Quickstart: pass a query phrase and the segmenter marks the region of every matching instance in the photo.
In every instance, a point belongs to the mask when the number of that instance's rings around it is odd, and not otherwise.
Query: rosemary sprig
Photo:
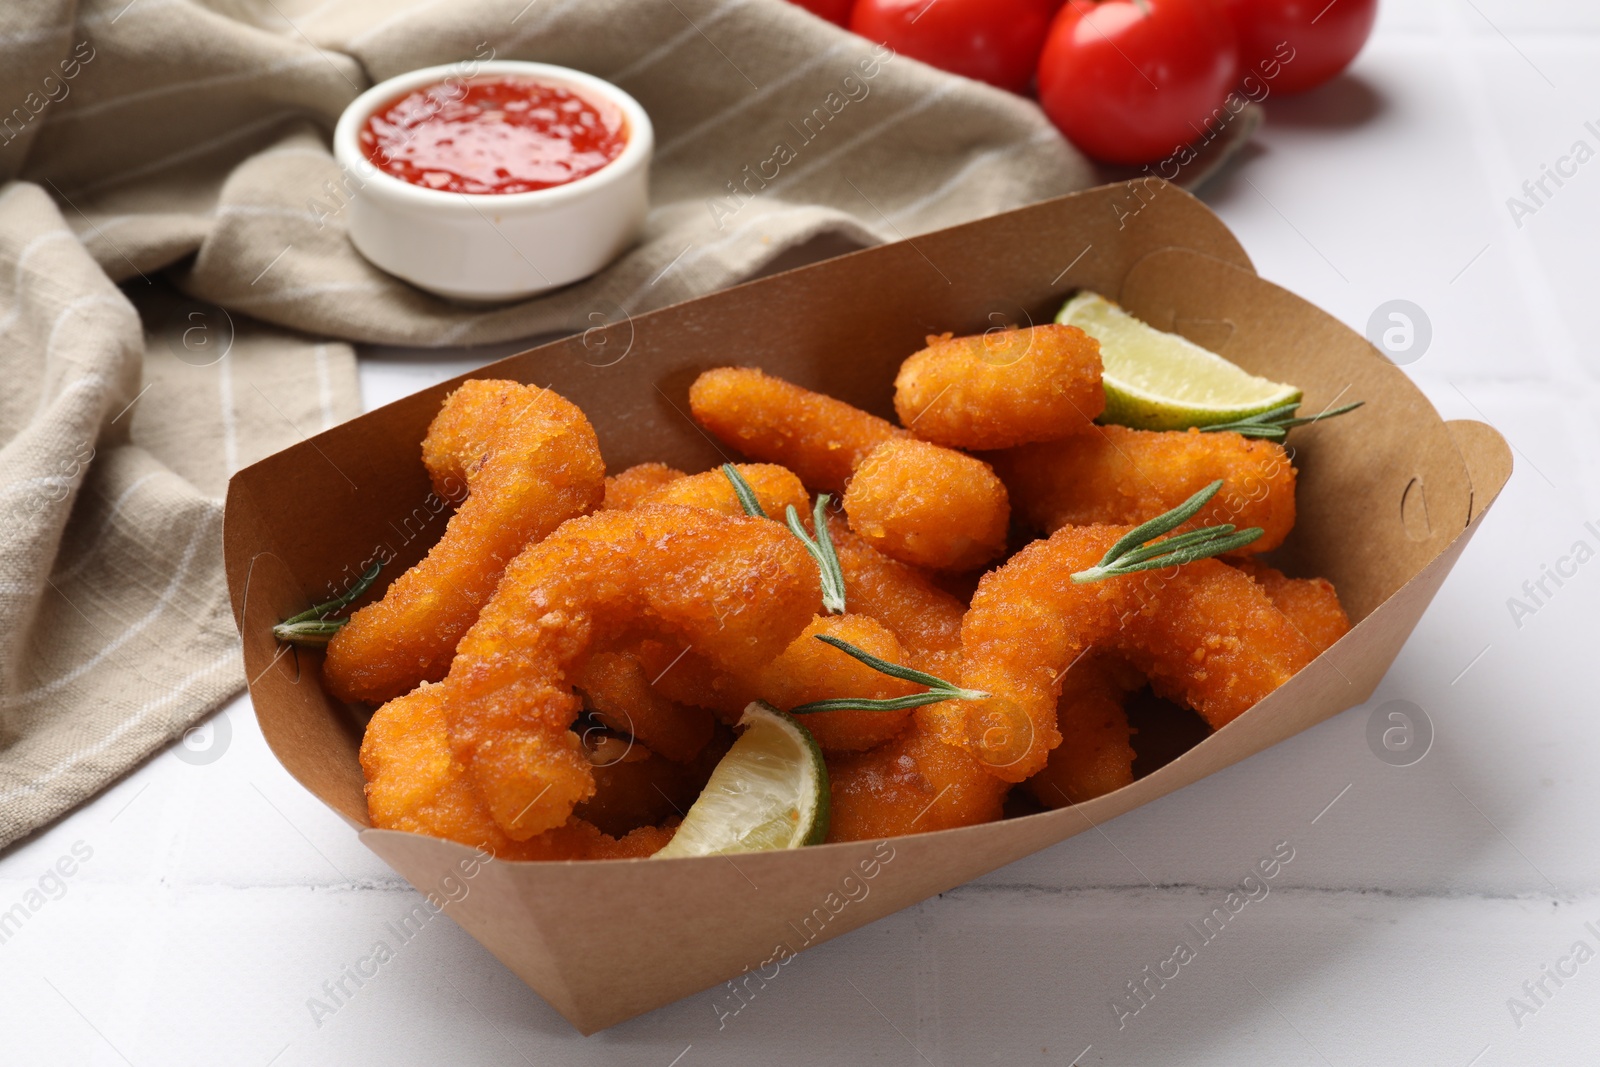
[[[1264,532],[1258,526],[1239,530],[1232,524],[1223,524],[1194,530],[1150,544],[1145,543],[1170,532],[1194,516],[1221,488],[1223,481],[1218,479],[1193,495],[1181,505],[1136,527],[1113,544],[1096,566],[1071,575],[1073,583],[1085,583],[1151,569],[1163,569],[1232,551],[1257,539]]]
[[[929,687],[927,692],[886,699],[854,698],[836,698],[806,703],[789,709],[790,713],[796,715],[839,710],[858,710],[883,711],[909,709],[949,700],[980,700],[991,696],[989,692],[961,688],[933,675],[881,659],[841,639],[828,635],[816,634],[814,638],[842,651],[877,671],[886,675]]]
[[[768,518],[752,487],[732,463],[724,463],[720,468],[725,477],[729,480],[741,505],[748,516]]]
[[[800,539],[819,567],[823,606],[831,614],[845,614],[845,586],[843,574],[832,542],[827,520],[826,509],[831,497],[827,494],[820,494],[816,500],[813,513],[815,537],[807,533],[793,505],[789,505],[786,510],[787,526],[794,535]]]
[[[1363,405],[1362,400],[1320,412],[1315,416],[1295,417],[1299,402],[1286,404],[1237,421],[1200,427],[1201,432],[1235,432],[1247,437],[1265,438],[1280,441],[1285,439],[1289,429],[1297,426],[1306,425],[1349,412]]]
[[[341,610],[364,594],[378,577],[383,562],[377,561],[341,596],[314,606],[275,625],[271,631],[277,640],[298,645],[317,647],[325,646],[329,641],[348,621],[348,617],[327,618],[332,614]]]
[[[831,614],[842,614],[846,611],[844,579],[827,524],[826,509],[831,500],[829,494],[820,494],[816,500],[813,512],[815,537],[806,531],[793,505],[787,506],[786,523],[791,532],[800,540],[820,568],[823,607]],[[768,518],[761,506],[752,487],[732,463],[726,463],[720,468],[731,484],[747,515]]]

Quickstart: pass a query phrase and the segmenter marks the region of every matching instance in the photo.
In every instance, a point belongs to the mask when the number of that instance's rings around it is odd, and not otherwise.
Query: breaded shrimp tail
[[[1066,672],[1057,704],[1057,722],[1063,739],[1050,753],[1045,767],[1024,783],[1024,788],[1044,807],[1057,808],[1102,796],[1132,782],[1135,753],[1130,743],[1132,733],[1123,705],[1128,694],[1144,685],[1144,678],[1126,663],[1108,653],[1092,652],[1083,656]]]
[[[453,755],[442,701],[444,686],[425,684],[409,695],[390,702],[375,713],[366,730],[360,752],[370,819],[375,827],[432,835],[476,847],[500,860],[560,860],[641,857],[653,854],[671,839],[672,830],[646,826],[616,839],[580,818],[525,840],[512,840],[495,824],[464,765]]]
[[[471,380],[449,396],[430,427],[423,445],[424,461],[440,497],[461,502],[429,556],[393,581],[381,600],[357,611],[328,645],[323,677],[330,691],[341,700],[380,703],[445,675],[458,641],[476,619],[508,564],[529,542],[543,538],[563,522],[598,507],[604,494],[604,469],[593,428],[577,407],[549,390],[506,381]]]
[[[1350,631],[1351,625],[1332,584],[1324,578],[1292,579],[1277,570],[1255,560],[1241,560],[1234,565],[1252,577],[1295,628],[1299,630],[1320,654]]]

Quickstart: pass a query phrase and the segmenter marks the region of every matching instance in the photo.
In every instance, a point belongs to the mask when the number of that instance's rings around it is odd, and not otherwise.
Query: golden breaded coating
[[[1028,445],[986,455],[1006,484],[1021,518],[1049,533],[1064,526],[1103,523],[1136,525],[1172,509],[1217,478],[1225,485],[1186,528],[1231,523],[1241,528],[1259,526],[1264,534],[1241,552],[1265,552],[1281,544],[1294,525],[1296,472],[1282,444],[1228,433],[1146,431],[1107,425],[1062,440]]]
[[[883,624],[862,614],[815,617],[785,651],[760,671],[757,686],[760,698],[784,710],[809,702],[838,698],[886,699],[921,692],[923,687],[878,672],[840,650],[816,639],[817,635],[829,635],[892,663],[904,663],[906,658],[899,641]],[[902,733],[909,725],[912,708],[890,711],[845,710],[805,714],[802,719],[825,754],[864,751]]]
[[[831,517],[828,525],[845,580],[846,602],[851,616],[869,616],[889,632],[900,645],[902,658],[896,661],[953,681],[960,678],[961,621],[966,607],[933,583],[925,572],[881,554],[849,529],[841,517]],[[755,681],[738,679],[718,670],[684,644],[647,639],[636,650],[656,692],[677,704],[710,707],[723,722],[735,723],[750,700],[764,697]]]
[[[719,467],[696,475],[684,477],[642,495],[638,504],[673,504],[712,509],[729,515],[740,516],[746,514],[729,480]],[[786,468],[775,464],[735,464],[736,468],[750,486],[766,515],[779,522],[784,522],[787,507],[793,506],[802,517],[810,511],[810,499],[798,476]]]
[[[1226,724],[1278,687],[1317,654],[1254,580],[1216,559],[1200,559],[1171,571],[1147,571],[1079,585],[1070,575],[1093,567],[1129,526],[1063,527],[1048,539],[1035,542],[983,577],[963,624],[964,686],[993,693],[991,699],[962,703],[940,723],[946,741],[964,746],[997,776],[1016,783],[1039,772],[1060,740],[1055,713],[1061,672],[1088,648],[1114,649],[1149,678],[1157,693],[1196,710],[1214,729]]]
[[[673,762],[639,744],[616,736],[607,736],[598,744],[586,737],[583,745],[590,754],[596,785],[595,795],[574,809],[574,818],[592,823],[605,834],[620,837],[646,827],[673,825],[687,812],[705,785],[716,764],[732,745],[733,732],[722,728],[690,763]]]
[[[1050,752],[1046,766],[1022,785],[1044,807],[1058,808],[1092,799],[1132,783],[1135,753],[1130,743],[1132,732],[1123,706],[1127,695],[1145,684],[1142,675],[1114,656],[1095,650],[1084,655],[1066,672],[1057,704],[1057,722],[1063,741]]]
[[[709,711],[703,708],[677,704],[658,693],[650,684],[651,678],[634,651],[618,649],[595,651],[574,677],[574,684],[587,695],[589,705],[595,717],[614,730],[634,738],[667,759],[679,763],[686,763],[695,758],[710,740],[715,723]]]
[[[1253,560],[1243,560],[1235,564],[1265,590],[1268,596],[1319,653],[1325,650],[1350,631],[1351,623],[1339,601],[1333,584],[1324,578],[1290,579],[1278,570]]]
[[[681,705],[702,707],[711,710],[719,721],[729,725],[736,724],[750,701],[758,698],[750,679],[735,678],[683,643],[648,639],[639,644],[637,652],[655,691],[667,699]]]
[[[780,464],[797,474],[807,487],[839,494],[855,469],[871,451],[889,439],[905,433],[886,421],[836,399],[814,392],[750,368],[722,368],[701,373],[688,392],[693,417],[722,442],[756,460]]]
[[[927,338],[927,347],[911,356],[902,365],[896,379],[894,404],[901,423],[920,439],[955,448],[1004,449],[1031,442],[1054,440],[1084,431],[1103,410],[1102,366],[1098,342],[1076,327],[1050,324],[957,338],[949,334]]]
[[[605,479],[605,492],[601,510],[624,510],[637,506],[644,496],[674,481],[686,477],[685,473],[665,464],[652,462],[635,465]]]
[[[496,823],[513,839],[522,840],[564,823],[575,806],[595,790],[590,765],[570,728],[581,705],[570,687],[595,647],[641,629],[664,633],[685,641],[722,671],[747,677],[784,649],[811,619],[819,598],[818,570],[796,537],[770,519],[728,516],[700,508],[651,505],[628,511],[605,511],[569,521],[550,537],[529,547],[510,564],[495,594],[461,642],[442,689],[456,757],[468,768]]]
[[[1004,551],[1010,511],[1006,488],[988,465],[970,456],[916,439],[897,439],[885,443],[868,455],[850,482],[843,501],[851,529],[884,554],[913,565],[944,571],[970,571],[996,558]]]
[[[425,684],[412,693],[383,705],[369,721],[360,751],[370,818],[375,827],[426,834],[477,847],[502,860],[560,860],[639,857],[651,855],[671,840],[672,830],[653,827],[640,829],[619,839],[609,836],[587,821],[576,819],[526,840],[513,840],[495,823],[463,764],[453,755],[443,704],[443,685]]]
[[[944,743],[923,724],[920,713],[914,726],[900,736],[866,753],[828,758],[831,801],[829,842],[850,841],[928,832],[998,820],[1009,785],[987,771],[981,763],[961,748]]]
[[[441,498],[467,493],[428,556],[390,584],[382,599],[357,611],[329,643],[323,671],[328,690],[340,700],[379,703],[412,690],[421,681],[443,678],[458,643],[493,592],[507,564],[531,541],[542,539],[563,522],[598,507],[604,493],[604,470],[595,433],[580,409],[549,390],[508,381],[474,380],[466,382],[446,399],[423,444],[424,461]]]
[[[936,585],[925,572],[880,553],[838,518],[829,519],[829,527],[845,582],[847,609],[871,617],[884,625],[898,639],[906,656],[905,664],[955,683],[961,675],[960,634],[965,605]]]

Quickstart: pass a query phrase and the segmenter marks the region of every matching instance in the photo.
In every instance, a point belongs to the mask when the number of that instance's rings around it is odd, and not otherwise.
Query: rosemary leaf
[[[887,711],[909,709],[954,699],[947,691],[931,690],[926,692],[893,698],[878,699],[862,698],[835,698],[805,703],[789,709],[789,714],[800,715],[822,712],[848,710]]]
[[[1072,574],[1073,583],[1085,583],[1152,569],[1162,569],[1229,552],[1252,542],[1263,533],[1258,526],[1238,531],[1233,524],[1222,524],[1190,531],[1159,541],[1155,540],[1193,517],[1219,490],[1223,483],[1219,478],[1194,494],[1181,505],[1136,527],[1113,544],[1096,566]]]
[[[1108,565],[1104,564],[1072,574],[1072,581],[1080,584],[1143,571],[1177,566],[1233,551],[1256,540],[1264,532],[1258,526],[1215,537],[1214,532],[1223,529],[1219,527],[1194,532],[1212,534],[1208,539],[1191,543],[1174,551],[1164,552],[1137,560],[1127,557]],[[1168,542],[1159,542],[1153,547],[1160,548]]]
[[[1364,401],[1358,401],[1320,412],[1314,416],[1297,417],[1298,402],[1287,404],[1236,421],[1200,427],[1201,432],[1234,432],[1249,437],[1284,440],[1290,428],[1309,424],[1350,412],[1363,405]]]
[[[748,482],[732,463],[724,463],[720,469],[730,482],[741,505],[748,516],[768,518],[753,489]]]
[[[1329,409],[1312,416],[1291,418],[1283,420],[1279,424],[1286,429],[1297,426],[1310,424],[1346,413],[1363,406],[1364,401],[1357,401],[1335,408]]]
[[[286,621],[275,625],[272,631],[275,638],[281,642],[310,647],[325,647],[332,638],[348,622],[347,617],[327,620],[308,620],[297,622]]]
[[[1132,550],[1124,555],[1119,562],[1124,567],[1195,544],[1202,544],[1233,533],[1237,528],[1232,524],[1223,524],[1218,526],[1203,528],[1172,536],[1160,541],[1154,542]]]
[[[817,498],[813,512],[816,537],[808,534],[792,505],[787,508],[787,527],[802,543],[818,565],[821,577],[822,601],[825,608],[830,614],[843,614],[845,610],[845,592],[843,576],[826,522],[826,508],[831,499],[830,495],[822,494]],[[750,516],[768,518],[752,487],[732,463],[724,463],[720,470],[730,482],[746,514]]]
[[[310,646],[324,646],[349,619],[330,617],[358,599],[372,586],[382,568],[382,561],[374,563],[343,595],[316,605],[273,626],[274,637],[281,641]]]
[[[1193,495],[1181,505],[1136,527],[1113,544],[1098,564],[1098,568],[1104,568],[1128,552],[1171,531],[1181,525],[1194,515],[1213,497],[1223,484],[1222,479],[1217,479]]]
[[[983,700],[991,695],[985,691],[965,689],[930,674],[884,660],[836,637],[819,634],[814,638],[842,651],[875,670],[886,675],[930,687],[927,692],[886,699],[854,698],[838,698],[808,703],[789,709],[791,714],[806,714],[823,711],[842,710],[867,710],[884,711],[918,707],[947,700]]]
[[[816,501],[813,513],[816,536],[807,533],[793,505],[786,507],[787,528],[800,540],[819,567],[823,606],[831,614],[843,614],[845,610],[845,590],[843,574],[832,543],[826,517],[826,507],[832,498],[827,494],[820,494]]]
[[[817,551],[816,555],[822,576],[824,605],[834,614],[845,613],[845,581],[831,536],[827,515],[827,506],[832,498],[827,494],[820,494],[815,503],[813,515]]]

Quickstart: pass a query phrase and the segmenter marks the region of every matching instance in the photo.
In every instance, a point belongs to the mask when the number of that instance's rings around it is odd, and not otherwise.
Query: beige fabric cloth
[[[0,256],[6,390],[0,391],[0,495],[11,519],[0,528],[0,846],[81,802],[216,706],[243,683],[220,564],[220,494],[239,466],[358,412],[353,350],[317,337],[411,345],[465,345],[582,328],[736,282],[814,237],[865,244],[895,239],[1093,184],[1097,175],[1027,101],[874,49],[782,0],[413,0],[41,0],[0,6],[0,109]],[[569,64],[620,84],[644,103],[657,129],[651,212],[640,244],[599,276],[542,299],[488,310],[459,307],[399,284],[358,257],[343,231],[349,191],[330,155],[327,137],[343,106],[374,81],[417,67],[492,56]],[[771,181],[747,179],[783,143],[794,154]]]
[[[5,388],[0,394],[0,503],[7,519],[0,529],[0,843],[9,842],[89,797],[236,691],[242,683],[242,663],[221,570],[221,498],[230,471],[359,412],[353,353],[347,344],[318,342],[244,320],[230,331],[226,316],[143,280],[124,293],[101,271],[45,192],[33,184],[13,183],[0,192],[0,277],[11,281],[3,303]]]

